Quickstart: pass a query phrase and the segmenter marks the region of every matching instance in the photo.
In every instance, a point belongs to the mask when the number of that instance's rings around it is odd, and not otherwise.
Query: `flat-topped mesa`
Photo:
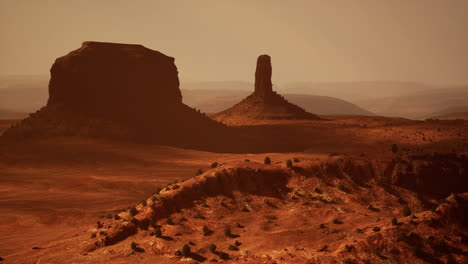
[[[257,95],[262,96],[266,96],[272,93],[273,93],[272,86],[271,78],[272,76],[272,72],[271,59],[269,55],[260,55],[257,60],[257,63],[255,75],[255,89],[254,94]]]
[[[178,71],[173,58],[154,50],[149,49],[141,45],[95,42],[86,41],[79,48],[57,59],[50,70],[49,97],[47,105],[24,120],[18,125],[9,129],[2,134],[2,138],[18,139],[40,137],[70,136],[93,137],[146,142],[194,148],[214,149],[226,142],[224,138],[231,135],[227,128],[183,103],[179,84]]]
[[[109,119],[130,119],[136,116],[146,115],[182,104],[182,97],[179,88],[178,72],[173,58],[140,45],[97,42],[88,41],[83,43],[81,47],[56,60],[51,69],[51,79],[49,85],[49,95],[48,106],[56,106],[77,113]]]

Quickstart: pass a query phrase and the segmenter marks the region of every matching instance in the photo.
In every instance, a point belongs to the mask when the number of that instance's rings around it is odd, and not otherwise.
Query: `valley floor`
[[[246,161],[262,163],[267,155],[275,163],[295,158],[302,160],[326,160],[331,155],[352,155],[383,159],[391,159],[395,156],[391,151],[392,144],[397,144],[400,151],[411,153],[456,152],[460,154],[468,152],[468,122],[458,121],[416,121],[394,118],[372,117],[339,117],[332,120],[317,122],[288,121],[256,124],[260,126],[276,126],[290,134],[281,135],[282,138],[291,138],[291,144],[304,144],[303,152],[243,154],[216,153],[163,146],[110,142],[102,140],[77,138],[59,138],[17,142],[0,143],[0,256],[8,263],[64,263],[72,256],[77,263],[154,263],[162,260],[159,256],[148,254],[112,255],[111,250],[104,249],[80,258],[74,258],[80,253],[85,239],[89,237],[89,229],[99,218],[136,204],[152,195],[158,187],[162,187],[177,180],[184,180],[195,176],[198,169],[208,170],[213,162],[228,164]],[[281,234],[286,234],[293,226],[287,226],[288,221],[284,221],[285,226],[280,225],[274,237],[261,236],[267,240],[273,239],[279,243],[285,241]],[[374,218],[388,222],[393,216],[390,211]],[[166,263],[178,263],[180,258],[163,258]],[[299,242],[287,250],[293,251],[301,247]],[[355,221],[367,221],[362,213]],[[307,218],[314,218],[306,210],[302,213]],[[316,249],[319,245],[308,243],[308,247]],[[275,215],[281,220],[288,215]],[[100,254],[96,260],[92,254]],[[345,211],[354,209],[342,207]],[[289,210],[285,204],[285,213]]]

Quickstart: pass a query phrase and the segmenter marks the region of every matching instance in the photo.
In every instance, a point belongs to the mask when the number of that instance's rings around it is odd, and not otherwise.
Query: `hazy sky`
[[[129,43],[139,43],[173,57],[179,69],[179,77],[184,80],[253,80],[257,55],[265,53],[272,56],[274,82],[280,83],[299,81],[353,81],[386,80],[414,81],[430,83],[468,84],[468,0],[303,0],[254,1],[194,0],[189,1],[87,0],[74,1],[58,0],[0,0],[0,74],[47,74],[54,60],[81,46],[82,41],[89,40]]]

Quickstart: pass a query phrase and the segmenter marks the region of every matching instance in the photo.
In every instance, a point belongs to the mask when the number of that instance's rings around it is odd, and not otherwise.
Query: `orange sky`
[[[385,80],[414,81],[439,84],[468,84],[468,0],[306,0],[250,1],[198,0],[185,1],[173,0],[162,1],[86,0],[76,1],[54,0],[0,0],[0,29],[2,36],[0,44],[0,74],[46,74],[55,59],[80,46],[83,41],[91,40],[142,44],[176,58],[180,78],[184,80],[253,80],[256,57],[263,53],[271,54],[273,66],[273,81],[277,83],[300,81],[352,81]]]

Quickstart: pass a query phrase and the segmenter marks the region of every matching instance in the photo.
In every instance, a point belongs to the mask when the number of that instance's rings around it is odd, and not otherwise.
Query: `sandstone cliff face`
[[[4,138],[22,139],[27,138],[55,136],[85,136],[148,142],[194,148],[213,149],[222,143],[229,132],[225,127],[197,111],[183,104],[179,85],[178,72],[173,58],[139,45],[92,42],[84,42],[82,47],[56,60],[51,69],[51,77],[49,85],[49,99],[47,105],[4,133]]]
[[[182,97],[179,88],[178,72],[173,58],[139,45],[92,42],[84,42],[82,47],[56,60],[51,69],[48,106],[57,106],[65,110],[90,116],[115,120],[129,120],[136,116],[146,115],[153,116],[163,109],[178,107],[182,104]]]
[[[257,60],[257,65],[255,75],[255,89],[254,94],[261,96],[266,96],[273,93],[271,80],[272,72],[271,60],[270,56],[266,55],[260,55]]]

